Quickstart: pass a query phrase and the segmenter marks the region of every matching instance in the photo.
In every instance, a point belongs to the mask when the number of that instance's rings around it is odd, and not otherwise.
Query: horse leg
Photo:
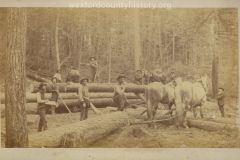
[[[203,105],[201,103],[200,108],[200,114],[202,120],[203,118]]]
[[[153,109],[153,119],[152,120],[156,119],[155,118],[158,107],[158,102],[156,102],[158,101],[154,102]],[[155,123],[153,123],[153,127],[156,129],[157,128]]]
[[[197,106],[193,107],[193,114],[195,120],[197,117],[196,107]]]

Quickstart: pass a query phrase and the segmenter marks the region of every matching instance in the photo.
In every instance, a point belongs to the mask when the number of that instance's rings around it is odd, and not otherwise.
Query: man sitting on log
[[[39,92],[37,92],[37,104],[38,102],[37,109],[37,114],[39,114],[40,118],[39,124],[38,127],[38,132],[40,132],[43,130],[41,129],[46,130],[47,128],[46,112],[46,107],[47,107],[45,103],[49,101],[45,98],[46,88],[47,84],[42,82],[41,84],[40,82],[39,88]]]
[[[139,68],[136,72],[135,77],[135,82],[136,84],[141,85],[143,81],[143,77],[142,72]]]
[[[56,74],[52,77],[56,77],[57,83],[61,83],[62,81],[60,73],[60,69],[57,69]]]
[[[160,82],[164,84],[166,84],[166,77],[164,73],[163,73],[161,68],[156,68],[152,73],[151,82]]]
[[[114,88],[114,92],[113,101],[118,105],[118,109],[119,111],[123,111],[125,107],[125,103],[126,104],[128,103],[125,95],[125,82],[124,84],[125,76],[123,75],[118,75],[117,79],[118,83],[117,84]]]
[[[88,89],[87,84],[89,81],[89,79],[85,77],[83,77],[80,81],[81,84],[78,89],[78,98],[80,102],[80,121],[84,120],[88,118],[88,108],[90,108],[89,93]]]
[[[52,83],[51,90],[52,94],[51,97],[51,101],[57,102],[56,103],[56,105],[52,105],[51,108],[51,114],[54,115],[55,114],[55,110],[58,104],[59,89],[59,88],[56,83],[57,82],[57,78],[56,77],[52,77]]]

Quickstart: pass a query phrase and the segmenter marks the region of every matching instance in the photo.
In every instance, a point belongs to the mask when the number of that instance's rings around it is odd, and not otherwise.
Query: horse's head
[[[208,78],[207,73],[205,76],[201,76],[201,80],[204,88],[207,93],[208,90],[208,86],[207,82]]]

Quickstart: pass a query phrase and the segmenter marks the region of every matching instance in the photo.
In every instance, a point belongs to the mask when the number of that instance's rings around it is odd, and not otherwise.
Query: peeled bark
[[[31,78],[39,82],[46,82],[50,83],[51,81],[51,80],[44,78],[32,73],[29,72],[25,75],[27,75],[27,77]]]

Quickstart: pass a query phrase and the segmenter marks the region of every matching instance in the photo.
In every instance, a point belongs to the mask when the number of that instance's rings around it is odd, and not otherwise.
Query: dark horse
[[[67,75],[66,82],[68,82],[79,83],[80,81],[80,75],[78,70],[74,69],[67,69]]]

